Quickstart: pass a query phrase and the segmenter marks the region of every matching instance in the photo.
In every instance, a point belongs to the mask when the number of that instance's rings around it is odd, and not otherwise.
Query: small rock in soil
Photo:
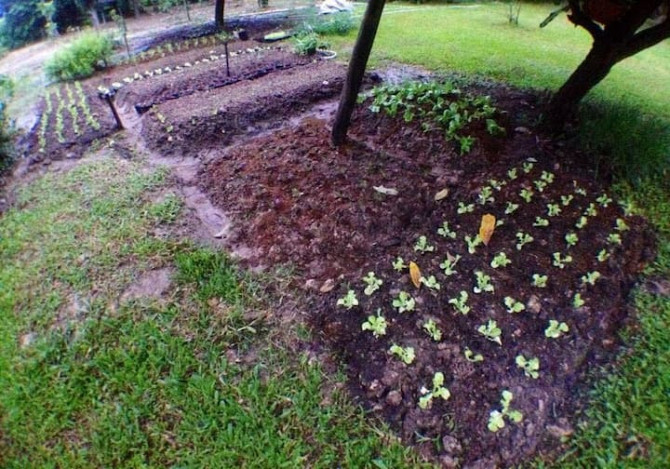
[[[402,402],[402,393],[396,390],[394,390],[390,392],[389,393],[386,398],[386,402],[387,404],[395,407],[401,404]]]
[[[457,438],[447,435],[442,438],[442,444],[445,452],[451,455],[458,455],[462,453],[462,446]]]

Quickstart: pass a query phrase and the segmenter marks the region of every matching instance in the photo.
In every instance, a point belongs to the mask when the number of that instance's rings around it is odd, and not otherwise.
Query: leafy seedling
[[[412,312],[415,308],[415,301],[409,293],[402,291],[398,295],[398,297],[392,300],[392,306],[397,309],[399,313],[408,312]]]
[[[415,352],[413,347],[402,347],[394,343],[389,350],[390,353],[396,356],[401,360],[407,365],[410,365],[414,361],[415,357]]]
[[[561,209],[559,204],[547,204],[547,215],[550,217],[554,217],[560,215],[562,210]]]
[[[628,231],[630,228],[626,222],[622,219],[617,217],[616,222],[615,230],[622,232],[624,231]]]
[[[618,233],[612,233],[608,235],[607,239],[607,243],[610,244],[621,245],[622,243],[622,239],[620,234]]]
[[[507,295],[504,299],[504,304],[508,313],[512,314],[513,313],[518,313],[525,310],[525,305],[521,302]]]
[[[501,252],[497,254],[496,254],[492,260],[490,264],[492,268],[496,269],[500,267],[505,267],[510,264],[511,264],[511,261],[507,256],[505,252]]]
[[[463,202],[459,202],[457,209],[457,214],[461,214],[470,213],[474,211],[474,204],[464,204]]]
[[[437,229],[437,234],[443,237],[447,238],[456,239],[457,234],[456,233],[456,232],[451,230],[447,221],[444,221],[441,227]]]
[[[467,292],[463,290],[459,292],[459,298],[452,298],[448,300],[448,303],[452,305],[458,312],[464,315],[468,315],[470,308],[467,303],[469,296]]]
[[[581,216],[575,224],[575,228],[579,229],[583,229],[588,223],[588,218],[585,216]]]
[[[582,298],[580,293],[576,293],[573,298],[572,304],[573,303],[574,308],[578,309],[585,305],[585,301]]]
[[[583,276],[581,278],[582,285],[595,285],[596,281],[601,277],[601,274],[597,271],[590,271],[592,272],[588,272]]]
[[[425,253],[428,252],[433,252],[435,248],[427,242],[427,237],[422,235],[417,240],[414,246],[414,251]]]
[[[419,406],[422,410],[431,407],[433,398],[441,398],[445,401],[449,399],[451,395],[449,391],[444,385],[444,374],[441,372],[436,372],[433,377],[432,384],[432,389],[429,390],[423,386],[420,391],[422,395],[419,400]]]
[[[420,282],[426,286],[428,288],[434,290],[440,290],[440,285],[435,277],[436,276],[431,275],[427,278],[425,277],[421,277]]]
[[[482,239],[478,234],[474,238],[468,235],[466,235],[464,239],[468,247],[468,251],[471,255],[476,253],[476,247],[482,244],[483,240]]]
[[[347,294],[343,297],[337,300],[337,305],[345,307],[346,309],[350,309],[359,304],[356,296],[354,290],[348,290]]]
[[[556,267],[561,268],[559,269],[564,269],[566,264],[572,262],[572,258],[570,255],[562,256],[560,252],[557,252],[553,253],[553,260],[552,264]]]
[[[470,348],[466,347],[464,353],[466,360],[473,363],[480,362],[482,362],[484,359],[483,355],[479,353],[474,353]]]
[[[455,266],[461,258],[461,255],[452,256],[448,253],[447,258],[438,266],[442,269],[445,276],[450,276],[456,274]]]
[[[537,273],[532,275],[532,286],[540,288],[546,288],[548,279],[548,276],[539,274],[538,275]]]
[[[480,205],[484,205],[488,203],[492,203],[496,200],[495,199],[492,194],[492,190],[490,186],[487,186],[483,187],[478,195],[478,202]]]
[[[422,326],[424,330],[434,341],[439,342],[442,337],[442,331],[438,327],[436,323],[433,319],[429,319]]]
[[[525,245],[530,243],[535,240],[532,236],[526,233],[521,232],[517,232],[516,237],[518,240],[516,247],[517,250],[521,250]]]
[[[565,239],[567,246],[570,247],[575,246],[579,240],[579,239],[576,233],[572,232],[566,234],[564,239]]]
[[[519,195],[526,203],[530,203],[534,194],[532,190],[525,188],[524,188],[520,191]]]
[[[561,196],[561,204],[565,207],[569,206],[572,201],[574,198],[575,197],[571,194],[565,196]]]
[[[539,192],[543,192],[544,190],[547,186],[548,185],[546,181],[541,180],[537,180],[533,182],[534,185],[538,191]]]
[[[518,171],[517,168],[513,168],[507,171],[507,175],[510,180],[514,180],[517,179],[518,175]]]
[[[593,217],[597,216],[598,213],[596,207],[594,203],[590,203],[588,207],[585,209],[584,214],[584,215],[589,217]]]
[[[534,166],[534,163],[532,162],[524,162],[522,165],[522,169],[525,174],[527,174],[531,172]]]
[[[560,322],[553,319],[549,321],[549,326],[545,330],[545,336],[549,338],[558,338],[564,333],[569,332],[569,326],[564,322]]]
[[[516,204],[508,201],[506,205],[505,211],[504,213],[508,215],[513,213],[519,208],[519,204]]]
[[[544,181],[549,184],[553,183],[555,177],[553,173],[546,171],[542,171],[541,176],[541,180]]]
[[[597,198],[596,201],[601,207],[606,208],[610,205],[609,204],[613,202],[613,201],[607,194],[603,194]]]
[[[486,325],[480,325],[477,330],[481,334],[487,339],[500,345],[502,345],[501,338],[502,331],[498,326],[496,320],[489,319]]]
[[[476,284],[472,290],[476,293],[480,293],[484,292],[493,293],[494,291],[494,287],[491,283],[491,277],[483,272],[481,271],[475,271]]]
[[[511,409],[510,405],[513,398],[513,394],[507,390],[502,391],[502,398],[500,402],[502,406],[501,411],[495,410],[491,411],[489,416],[488,427],[489,431],[494,432],[494,433],[505,427],[504,417],[507,417],[511,421],[518,424],[523,420],[523,414],[517,410]]]
[[[534,357],[527,359],[522,355],[518,355],[515,359],[515,363],[519,368],[523,369],[525,375],[534,379],[537,379],[539,376],[539,367],[540,365],[538,357]]]
[[[534,223],[533,224],[534,227],[545,227],[549,226],[549,220],[545,219],[541,217],[537,216]]]
[[[368,316],[367,321],[362,324],[362,331],[371,331],[374,337],[377,338],[386,334],[387,324],[387,320],[381,315],[381,311],[378,308],[377,315],[372,315]]]
[[[597,260],[602,263],[603,262],[605,262],[610,256],[606,249],[603,249],[599,251],[597,255]]]
[[[405,263],[402,257],[398,257],[393,261],[392,262],[392,266],[395,271],[400,272],[401,272],[408,267]]]
[[[376,291],[378,290],[383,283],[383,281],[375,276],[375,272],[369,272],[363,279],[364,283],[366,284],[366,288],[364,290],[364,294],[368,296],[372,295]]]

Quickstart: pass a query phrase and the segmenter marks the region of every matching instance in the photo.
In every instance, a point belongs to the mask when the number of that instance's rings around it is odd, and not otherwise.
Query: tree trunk
[[[89,14],[91,18],[94,29],[98,29],[100,25],[100,20],[98,16],[97,7],[95,3],[89,10]]]
[[[584,60],[572,74],[566,82],[551,99],[547,108],[542,124],[543,129],[550,132],[559,133],[563,128],[565,123],[574,117],[579,103],[590,90],[606,77],[611,69],[618,61],[618,48],[610,41],[604,39],[595,41],[592,48]]]
[[[374,41],[385,3],[385,0],[369,0],[368,4],[352,54],[334,123],[331,137],[333,144],[337,146],[343,143],[349,126],[352,113],[363,78],[368,60]]]
[[[216,0],[215,7],[215,23],[216,27],[220,29],[224,27],[224,16],[225,0]]]
[[[132,0],[132,4],[133,12],[134,17],[137,18],[140,16],[139,4],[139,0]]]

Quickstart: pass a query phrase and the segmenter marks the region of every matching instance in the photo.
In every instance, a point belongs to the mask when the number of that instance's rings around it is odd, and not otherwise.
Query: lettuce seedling
[[[485,325],[480,325],[477,330],[481,334],[487,339],[502,346],[501,337],[502,330],[497,326],[497,321],[490,319]]]
[[[615,230],[622,232],[624,231],[628,231],[630,228],[626,222],[622,219],[617,217],[616,221],[616,225]]]
[[[467,305],[467,301],[469,297],[468,292],[461,290],[458,298],[452,298],[448,300],[448,303],[452,305],[457,311],[464,315],[468,314],[471,308]]]
[[[534,227],[545,227],[549,226],[549,222],[548,220],[541,217],[537,216],[534,223],[533,224]]]
[[[496,200],[495,199],[492,194],[492,190],[490,186],[487,186],[483,187],[478,195],[478,202],[480,205],[484,205],[488,203],[492,203]]]
[[[392,300],[392,306],[397,309],[399,313],[408,312],[412,312],[415,308],[415,301],[408,292],[401,291],[396,299]]]
[[[403,258],[401,257],[397,257],[396,260],[392,261],[392,266],[395,271],[400,272],[405,269],[409,266],[405,264]]]
[[[467,205],[462,202],[459,202],[457,209],[457,214],[461,214],[470,213],[474,211],[474,204],[467,204]]]
[[[588,218],[585,216],[581,216],[575,224],[575,228],[580,229],[584,228],[587,224],[588,222]]]
[[[415,358],[415,352],[413,347],[402,347],[396,344],[394,344],[390,347],[389,352],[399,358],[407,365],[411,364]]]
[[[504,417],[507,417],[511,421],[515,423],[520,423],[523,419],[523,414],[517,410],[511,409],[510,405],[513,398],[513,394],[507,390],[502,391],[502,398],[500,402],[502,406],[501,411],[494,410],[490,412],[488,427],[489,431],[496,432],[505,427]]]
[[[421,235],[417,240],[414,246],[414,251],[423,252],[421,253],[429,252],[433,252],[435,248],[432,245],[428,244],[427,237],[423,235]]]
[[[437,234],[443,237],[447,238],[456,239],[457,235],[455,231],[450,230],[449,223],[446,221],[444,221],[441,227],[437,229]]]
[[[365,331],[370,330],[375,338],[378,338],[386,334],[387,322],[385,318],[381,315],[381,311],[379,308],[377,311],[377,315],[372,315],[368,316],[367,321],[362,324],[362,330]]]
[[[556,267],[563,269],[565,268],[565,264],[570,263],[571,263],[573,259],[570,255],[567,255],[563,257],[560,252],[556,252],[554,253],[553,254],[553,260],[552,264]]]
[[[547,204],[547,213],[549,217],[554,217],[560,215],[561,211],[562,211],[559,205],[560,204]]]
[[[566,196],[561,196],[561,204],[565,207],[569,206],[572,201],[574,198],[575,197],[571,194],[570,194]]]
[[[347,309],[350,309],[359,304],[356,296],[354,290],[348,290],[347,294],[343,297],[337,300],[337,306],[343,306]]]
[[[554,174],[550,172],[546,171],[542,171],[541,176],[541,180],[545,181],[546,183],[551,184],[554,180]]]
[[[568,333],[569,329],[568,325],[564,322],[560,322],[553,319],[549,321],[549,326],[545,330],[545,336],[549,338],[558,338],[564,333]]]
[[[601,274],[597,271],[590,271],[592,272],[588,272],[583,276],[581,278],[582,285],[595,285],[596,281],[601,277]]]
[[[513,168],[507,171],[507,175],[510,180],[514,180],[517,179],[518,175],[518,171],[517,168]]]
[[[466,347],[464,353],[466,360],[473,363],[480,362],[482,362],[484,359],[483,355],[479,353],[474,353],[470,348]]]
[[[576,233],[572,232],[570,232],[565,235],[565,240],[567,244],[568,248],[576,245],[579,239]]]
[[[476,284],[473,289],[474,293],[480,293],[484,292],[493,293],[494,291],[494,287],[491,283],[491,277],[483,272],[481,271],[476,271],[474,272],[476,279]]]
[[[434,290],[440,290],[440,285],[435,277],[436,276],[430,275],[428,278],[424,277],[420,277],[420,282],[426,286],[428,288]]]
[[[508,215],[513,213],[519,208],[519,204],[515,204],[511,202],[508,201],[506,205],[505,211],[504,213]]]
[[[442,337],[442,331],[438,327],[436,323],[433,319],[429,319],[422,326],[424,330],[434,341],[439,342]]]
[[[533,237],[526,233],[520,232],[516,232],[516,236],[519,242],[515,245],[517,250],[521,250],[522,249],[524,245],[531,243],[534,239]]]
[[[585,301],[582,298],[580,293],[576,293],[573,298],[573,307],[577,309],[580,308],[585,305]]]
[[[610,256],[606,249],[603,249],[599,251],[597,255],[597,260],[602,263],[603,262],[605,262]]]
[[[534,379],[537,379],[539,376],[539,360],[537,357],[533,357],[527,360],[523,355],[518,355],[515,359],[515,363],[519,368],[523,369],[525,375]]]
[[[534,286],[540,288],[546,288],[547,284],[548,276],[535,273],[535,274],[532,275],[532,286]]]
[[[621,245],[622,243],[622,239],[620,234],[618,233],[610,233],[607,238],[607,242],[608,244],[612,244]]]
[[[450,276],[456,274],[455,266],[461,258],[461,255],[452,256],[448,254],[447,257],[439,266],[442,269],[445,276]]]
[[[441,372],[436,372],[433,377],[432,384],[432,388],[429,392],[428,388],[422,387],[420,391],[422,395],[419,400],[419,408],[424,409],[429,408],[432,404],[432,398],[437,397],[441,398],[445,401],[449,399],[451,395],[449,391],[444,385],[444,374]]]
[[[505,181],[499,181],[495,179],[491,179],[488,183],[490,184],[488,185],[497,191],[499,191],[501,190],[503,186],[507,184]]]
[[[612,204],[612,199],[605,194],[603,194],[597,198],[596,201],[601,207],[606,208],[608,207],[611,202]]]
[[[468,251],[471,255],[476,253],[476,247],[480,245],[483,241],[479,235],[476,235],[474,238],[468,235],[467,234],[464,238],[465,241],[468,246]]]
[[[527,174],[533,169],[534,165],[532,162],[524,162],[522,165],[523,172],[526,174]]]
[[[375,276],[375,272],[369,272],[362,280],[366,283],[366,287],[364,290],[364,294],[368,296],[372,295],[376,291],[378,290],[383,283],[383,281]]]
[[[504,304],[508,313],[512,314],[513,313],[518,313],[525,310],[525,305],[521,302],[516,300],[509,296],[504,297]]]
[[[496,269],[500,267],[505,267],[510,264],[511,264],[511,260],[507,257],[505,252],[501,252],[497,254],[496,254],[492,260],[490,264],[492,268]]]
[[[547,187],[548,183],[542,180],[537,180],[533,182],[533,183],[538,191],[539,192],[543,192],[546,187]]]
[[[593,217],[597,216],[598,213],[596,207],[594,203],[590,203],[588,207],[585,209],[584,214],[584,215],[589,217]]]
[[[520,191],[519,195],[526,203],[530,203],[534,194],[532,190],[525,188],[524,188]]]

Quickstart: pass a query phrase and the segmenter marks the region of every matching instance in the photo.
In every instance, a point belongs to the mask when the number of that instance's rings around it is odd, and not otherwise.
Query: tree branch
[[[655,10],[659,7],[664,0],[638,0],[633,5],[621,18],[606,27],[606,32],[619,40],[626,42],[633,37],[640,27],[642,27],[646,21],[650,19]]]
[[[622,50],[619,55],[620,59],[617,60],[622,60],[636,54],[645,49],[653,46],[661,42],[666,39],[670,38],[670,15],[663,22],[655,26],[643,30],[635,35],[631,39]]]
[[[578,0],[569,0],[568,2],[570,9],[570,13],[567,18],[576,26],[580,26],[588,31],[595,40],[599,39],[603,34],[603,29],[586,15],[582,9]]]

